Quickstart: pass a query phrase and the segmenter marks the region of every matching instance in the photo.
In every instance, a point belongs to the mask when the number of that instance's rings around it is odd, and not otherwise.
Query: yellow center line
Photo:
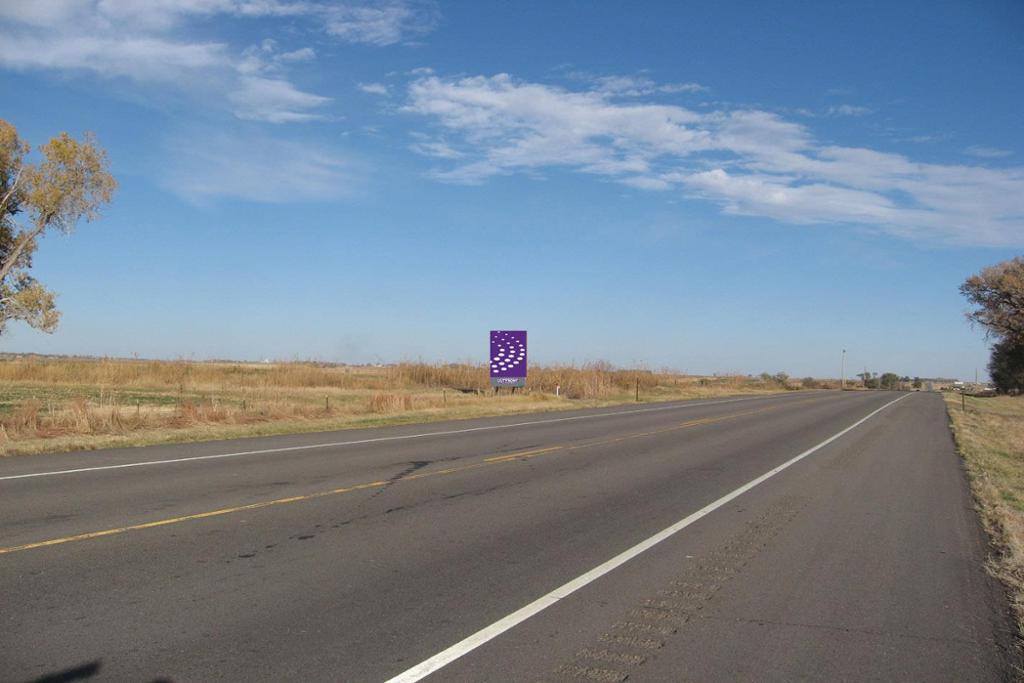
[[[523,451],[497,456],[485,458],[484,462],[494,463],[531,457],[545,453],[562,450],[567,446],[557,446]]]
[[[571,451],[625,441],[743,417],[782,407],[788,407],[814,401],[810,399],[781,406],[773,406],[724,416],[691,420],[663,429],[636,433],[600,440],[533,449],[489,457],[474,463],[410,475],[397,480],[381,480],[307,494],[259,502],[148,522],[90,532],[8,547],[0,547],[0,555],[143,530],[236,513],[305,501],[362,490],[384,487],[394,483],[462,472],[527,459],[541,455],[561,451]]]

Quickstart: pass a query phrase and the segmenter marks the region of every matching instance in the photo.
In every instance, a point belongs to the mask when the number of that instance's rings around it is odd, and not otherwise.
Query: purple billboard
[[[495,387],[521,387],[525,386],[527,371],[527,332],[523,330],[491,330],[490,335],[490,351],[489,360],[491,385]]]

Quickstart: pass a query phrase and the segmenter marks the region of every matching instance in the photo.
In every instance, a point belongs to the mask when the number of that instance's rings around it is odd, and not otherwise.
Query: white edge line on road
[[[606,574],[723,506],[772,477],[838,439],[888,407],[910,395],[904,395],[887,403],[841,431],[670,526],[574,579],[419,664],[390,679],[385,683],[412,683],[420,680],[512,628]]]
[[[716,405],[762,399],[773,399],[780,395],[768,395],[673,405],[642,409],[557,418],[500,425],[493,425],[451,430],[402,435],[338,442],[274,448],[150,461],[144,461],[120,464],[30,473],[16,475],[0,476],[1,481],[99,471],[217,459],[285,452],[349,446],[382,442],[415,439],[436,436],[446,436],[481,431],[513,428],[543,424],[671,410],[675,410],[710,405]]]

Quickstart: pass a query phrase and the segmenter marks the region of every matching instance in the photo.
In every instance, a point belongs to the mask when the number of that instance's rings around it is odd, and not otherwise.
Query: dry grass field
[[[489,387],[486,366],[410,363],[379,367],[338,365],[303,362],[265,363],[166,361],[9,356],[0,358],[0,455],[11,455],[335,429],[607,405],[634,400],[638,382],[641,402],[778,391],[801,388],[801,383],[767,375],[756,378],[741,376],[692,377],[668,371],[622,370],[600,362],[582,367],[530,367],[529,388],[512,396],[507,389],[496,396]]]
[[[989,568],[1011,589],[1019,626],[1024,626],[1024,397],[967,397],[962,405],[960,394],[946,394],[947,407],[958,446],[967,466],[973,491],[996,551]]]

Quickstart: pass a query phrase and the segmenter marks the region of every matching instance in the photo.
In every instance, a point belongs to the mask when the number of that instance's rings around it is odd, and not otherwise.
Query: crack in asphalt
[[[597,638],[597,643],[578,650],[571,659],[555,668],[547,680],[556,682],[585,680],[616,683],[627,680],[634,669],[644,664],[653,652],[665,646],[731,579],[737,575],[767,546],[769,542],[807,506],[809,500],[794,496],[784,496],[760,516],[747,524],[745,528],[695,564],[653,597],[644,599],[621,620]]]

